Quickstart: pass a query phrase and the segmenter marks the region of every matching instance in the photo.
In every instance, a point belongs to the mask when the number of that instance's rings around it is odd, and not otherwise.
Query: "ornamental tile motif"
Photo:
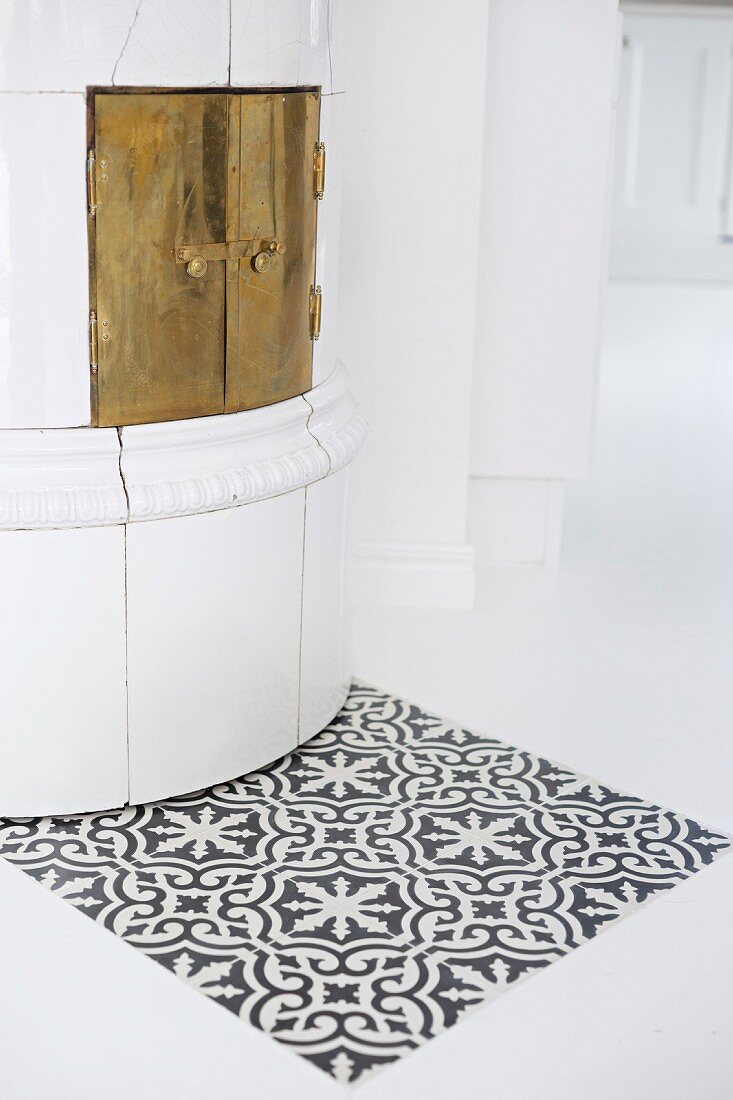
[[[698,871],[731,846],[730,838],[671,811],[619,792],[527,752],[454,726],[398,698],[355,684],[342,712],[324,732],[267,770],[166,802],[74,817],[0,820],[0,855],[188,983],[343,1082],[352,1082],[394,1061],[532,973],[556,961],[613,922]]]

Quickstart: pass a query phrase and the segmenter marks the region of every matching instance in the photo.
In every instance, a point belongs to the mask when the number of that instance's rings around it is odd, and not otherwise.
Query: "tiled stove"
[[[365,432],[334,349],[339,199],[339,107],[342,91],[337,5],[319,0],[167,2],[82,0],[71,8],[59,2],[6,5],[0,37],[0,278],[5,286],[0,306],[0,814],[69,813],[148,801],[219,782],[277,759],[323,728],[339,709],[349,684],[343,580],[347,468]]]

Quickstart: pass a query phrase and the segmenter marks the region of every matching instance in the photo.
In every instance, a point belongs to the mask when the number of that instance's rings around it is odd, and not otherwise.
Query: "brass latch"
[[[98,370],[98,339],[97,316],[96,311],[90,311],[89,318],[89,344],[90,366],[92,374],[97,374]]]
[[[94,148],[88,151],[87,166],[88,209],[90,217],[95,218],[98,203],[97,198],[96,159]]]
[[[199,278],[206,274],[209,260],[238,260],[251,256],[251,265],[256,272],[263,273],[269,269],[275,256],[284,254],[287,250],[285,244],[274,239],[260,239],[256,238],[220,243],[209,243],[183,246],[176,249],[176,263],[185,264],[187,272],[191,277]]]
[[[311,287],[309,303],[310,325],[310,335],[312,340],[318,340],[320,335],[321,327],[322,301],[322,289],[320,285],[316,285]]]
[[[323,198],[324,194],[325,180],[326,152],[325,143],[321,142],[316,144],[314,152],[314,190],[315,198],[319,200]]]

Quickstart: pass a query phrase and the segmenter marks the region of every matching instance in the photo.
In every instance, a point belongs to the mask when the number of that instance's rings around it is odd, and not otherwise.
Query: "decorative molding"
[[[347,373],[341,367],[325,382],[304,396],[246,412],[167,423],[130,426],[122,429],[122,472],[130,501],[130,522],[154,520],[234,507],[290,492],[322,478],[353,459],[363,438],[365,425],[347,389]]]
[[[116,429],[59,428],[55,429],[0,429],[0,530],[50,529],[108,525],[124,523],[127,517],[127,503],[119,469],[119,441]]]
[[[131,522],[161,519],[234,507],[294,490],[328,473],[328,460],[307,429],[308,407],[299,396],[280,404],[240,413],[167,423],[139,425],[122,429],[122,471],[129,498]]]
[[[675,0],[665,3],[646,0],[624,0],[621,4],[621,12],[635,15],[640,14],[658,17],[674,17],[687,16],[693,18],[703,17],[730,18],[732,14],[730,0],[724,0],[720,3],[679,3]]]
[[[348,373],[343,363],[337,360],[336,370],[327,381],[307,393],[304,397],[312,411],[308,421],[308,429],[329,457],[329,472],[334,472],[352,461],[364,441],[367,431],[367,420],[359,409],[348,388]]]
[[[397,606],[469,609],[473,607],[475,592],[475,554],[472,546],[466,543],[361,543],[352,548],[351,566],[357,602]]]
[[[116,429],[77,428],[0,430],[0,530],[97,526],[168,518],[234,507],[286,493],[327,476],[353,459],[364,437],[366,425],[347,389],[347,373],[341,365],[328,380],[305,395],[259,409],[185,421],[129,426],[121,429],[121,447]]]

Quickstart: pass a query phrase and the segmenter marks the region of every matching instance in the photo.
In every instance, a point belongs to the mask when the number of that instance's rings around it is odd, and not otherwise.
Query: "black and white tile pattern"
[[[323,734],[265,771],[167,802],[69,818],[0,820],[0,855],[210,997],[345,1082],[394,1061],[527,975],[559,959],[609,924],[708,864],[731,843],[729,838],[674,813],[580,777],[561,766],[445,723],[402,700],[356,685],[341,714]]]

